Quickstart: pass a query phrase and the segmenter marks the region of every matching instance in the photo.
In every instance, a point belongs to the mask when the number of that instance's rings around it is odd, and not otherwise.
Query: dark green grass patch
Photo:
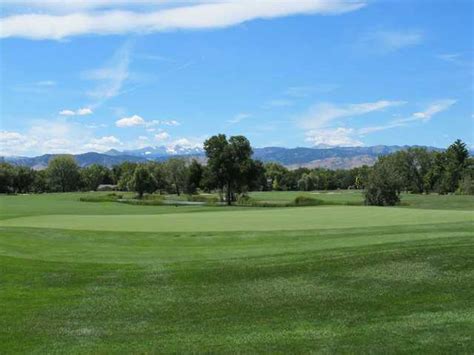
[[[472,305],[474,274],[472,229],[467,225],[405,227],[392,231],[385,237],[381,228],[326,232],[230,233],[225,236],[218,234],[148,234],[72,232],[44,230],[2,230],[0,265],[0,301],[4,309],[0,314],[0,347],[4,352],[72,353],[214,352],[269,352],[292,353],[312,352],[389,353],[468,353],[473,348],[474,310]],[[50,249],[56,242],[60,243],[54,251]]]

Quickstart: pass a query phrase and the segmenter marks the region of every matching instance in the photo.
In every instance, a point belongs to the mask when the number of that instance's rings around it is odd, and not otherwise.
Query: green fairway
[[[386,208],[359,206],[333,206],[282,208],[263,208],[184,206],[135,206],[116,203],[79,203],[80,194],[48,194],[42,195],[0,197],[0,353],[109,353],[244,352],[307,353],[311,352],[358,353],[470,353],[474,347],[474,257],[474,243],[472,199],[459,199],[455,196],[409,196],[415,208]],[[269,201],[291,199],[286,193],[257,193],[256,198]],[[326,198],[355,200],[360,194],[333,193]]]

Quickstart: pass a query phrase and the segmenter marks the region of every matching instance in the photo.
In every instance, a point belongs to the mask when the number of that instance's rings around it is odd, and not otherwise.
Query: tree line
[[[335,170],[320,168],[299,168],[292,171],[278,163],[264,163],[252,158],[253,151],[247,138],[240,136],[227,137],[221,134],[211,137],[203,143],[208,163],[202,164],[196,160],[189,161],[181,158],[172,158],[164,162],[131,163],[125,162],[109,168],[96,164],[81,168],[70,155],[57,156],[51,159],[46,169],[37,171],[27,167],[13,165],[6,163],[0,163],[0,193],[7,193],[92,191],[104,184],[117,185],[117,189],[125,191],[135,191],[140,199],[146,193],[155,193],[194,194],[200,191],[219,191],[222,200],[230,204],[241,194],[251,191],[301,191],[347,189],[356,189],[365,190],[366,204],[379,205],[392,205],[399,202],[399,194],[404,191],[414,193],[451,193],[474,194],[474,160],[470,157],[465,144],[458,139],[444,151],[430,151],[424,148],[412,148],[380,157],[373,167],[365,166],[345,170],[341,169]]]

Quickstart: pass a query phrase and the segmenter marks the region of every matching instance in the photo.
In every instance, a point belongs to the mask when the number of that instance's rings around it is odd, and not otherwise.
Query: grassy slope
[[[380,227],[334,228],[324,230],[282,231],[160,233],[72,231],[35,228],[0,227],[0,343],[0,349],[6,352],[82,352],[221,351],[298,352],[319,351],[342,352],[447,352],[451,353],[470,352],[474,346],[474,308],[472,304],[474,297],[474,247],[472,219],[463,222]],[[76,195],[46,195],[41,197],[16,196],[14,202],[1,198],[2,211],[18,217],[48,213],[81,214],[159,214],[196,211],[196,207],[158,207],[79,203]],[[203,219],[218,212],[221,220],[236,214],[231,210],[201,209],[202,213],[181,216]],[[313,209],[298,208],[285,210],[295,214]],[[383,211],[421,212],[407,209],[376,209]],[[279,209],[264,209],[268,214]],[[352,207],[366,212],[372,209]]]

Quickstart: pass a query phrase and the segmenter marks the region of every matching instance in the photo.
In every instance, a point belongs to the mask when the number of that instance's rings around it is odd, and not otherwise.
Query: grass
[[[231,231],[301,230],[314,229],[349,228],[380,226],[428,224],[432,224],[469,221],[473,215],[470,211],[414,210],[394,208],[341,206],[282,208],[254,210],[244,209],[230,213],[224,210],[190,214],[176,213],[157,215],[54,215],[21,217],[0,221],[0,226],[48,228],[82,230],[111,231],[171,232],[216,231],[226,232]]]
[[[289,203],[299,196],[305,196],[311,198],[315,198],[327,202],[332,203],[354,205],[363,205],[364,200],[362,191],[352,190],[342,190],[338,191],[314,191],[310,192],[288,191],[258,192],[253,192],[249,195],[257,201],[261,201],[284,204]],[[401,207],[411,208],[432,209],[441,209],[474,210],[474,197],[467,195],[441,195],[433,194],[425,195],[401,193]]]
[[[371,208],[363,206],[332,206],[260,209],[243,207],[175,206],[135,206],[111,202],[85,203],[78,201],[83,194],[52,194],[48,195],[0,197],[0,305],[0,348],[2,353],[54,353],[249,352],[296,353],[319,352],[346,353],[470,353],[474,347],[474,287],[474,243],[472,201],[452,196],[410,196],[413,208]],[[257,193],[252,198],[270,201],[292,200],[301,193]],[[317,194],[316,198],[356,200],[358,193]]]

